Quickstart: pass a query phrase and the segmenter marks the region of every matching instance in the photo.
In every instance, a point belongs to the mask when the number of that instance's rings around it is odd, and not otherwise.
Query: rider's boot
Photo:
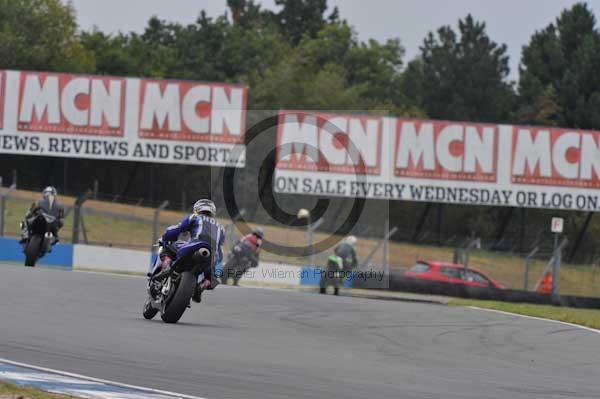
[[[198,283],[197,284],[193,294],[192,299],[194,302],[199,303],[201,302],[201,295],[204,290],[209,288],[213,285],[212,284],[211,280],[205,279]]]
[[[201,284],[197,284],[193,294],[192,299],[194,302],[199,303],[201,302],[201,295],[202,293]]]

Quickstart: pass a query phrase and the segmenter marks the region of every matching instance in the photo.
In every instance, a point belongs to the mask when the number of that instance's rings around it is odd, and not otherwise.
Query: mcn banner
[[[243,86],[226,84],[62,74],[39,72],[0,71],[0,153],[22,154],[78,158],[87,158],[238,167],[244,167],[244,139],[247,96],[247,88]]]
[[[292,111],[281,111],[279,115],[277,164],[274,184],[277,192],[330,196],[356,197],[478,205],[509,206],[589,211],[600,211],[600,132],[542,127],[502,125],[319,113]]]

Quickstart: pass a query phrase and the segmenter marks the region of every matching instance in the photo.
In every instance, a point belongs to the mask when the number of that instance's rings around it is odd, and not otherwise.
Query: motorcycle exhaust
[[[200,248],[202,249],[198,250],[199,255],[206,258],[209,257],[210,257],[211,251],[206,248]]]

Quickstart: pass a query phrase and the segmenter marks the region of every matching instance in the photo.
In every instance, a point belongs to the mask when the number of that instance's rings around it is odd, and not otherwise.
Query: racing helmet
[[[352,235],[350,235],[346,237],[344,241],[345,242],[352,246],[355,246],[357,242],[357,240],[356,236]]]
[[[264,230],[260,227],[256,227],[258,228],[253,229],[252,234],[253,234],[259,238],[262,239],[264,236]]]
[[[46,198],[50,196],[56,197],[57,196],[57,192],[56,188],[52,186],[47,186],[42,192],[43,199],[44,198]]]
[[[200,199],[194,204],[193,208],[193,212],[197,214],[207,214],[211,216],[211,217],[215,217],[216,215],[216,207],[213,201],[208,199]]]

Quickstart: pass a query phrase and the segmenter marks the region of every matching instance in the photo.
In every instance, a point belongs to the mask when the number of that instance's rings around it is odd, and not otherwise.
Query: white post
[[[553,255],[552,276],[552,296],[558,296],[560,291],[560,271],[562,252],[563,248],[566,243],[564,243],[559,246],[559,238],[564,228],[564,219],[556,217],[553,217],[551,223],[551,230],[554,235]]]
[[[314,254],[313,237],[311,214],[309,210],[305,209],[299,209],[297,216],[298,219],[307,219],[307,234],[308,252],[309,250],[308,256],[309,266],[314,267],[313,263],[314,259],[313,258]]]

